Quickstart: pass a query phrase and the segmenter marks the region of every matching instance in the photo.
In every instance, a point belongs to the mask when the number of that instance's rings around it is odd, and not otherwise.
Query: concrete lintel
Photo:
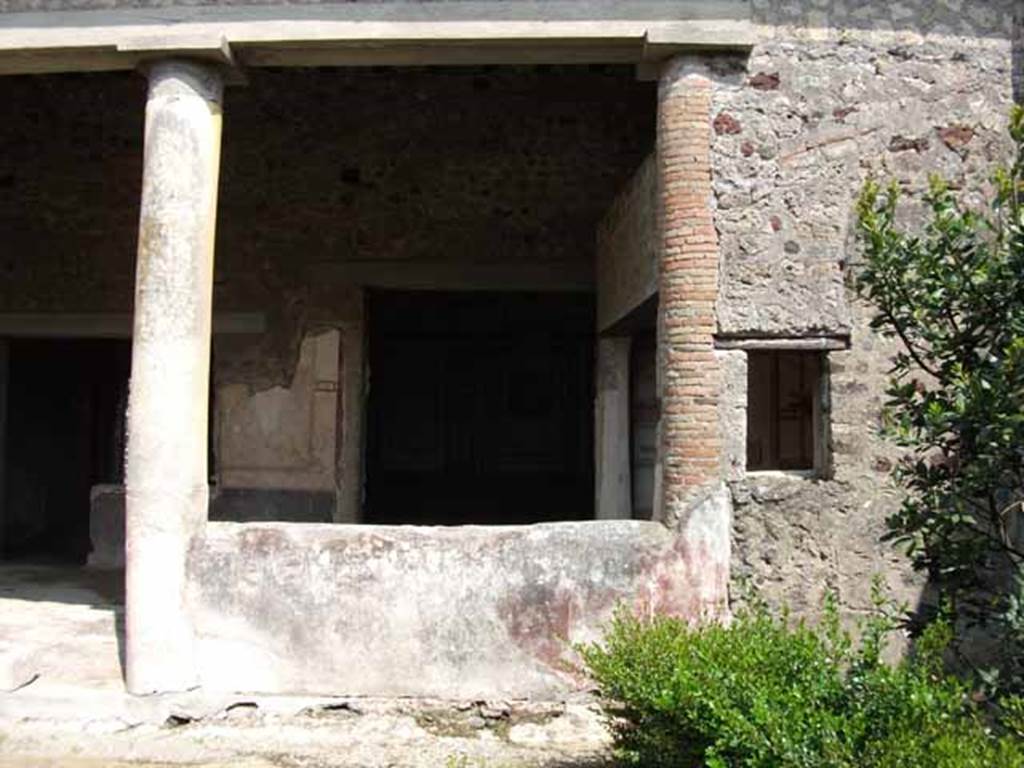
[[[749,350],[755,350],[836,351],[849,349],[850,345],[849,335],[833,335],[798,337],[716,337],[715,344],[716,349]]]
[[[639,40],[629,41],[591,41],[586,44],[517,41],[488,43],[452,41],[398,41],[379,46],[340,43],[303,46],[263,45],[246,47],[243,56],[247,67],[303,67],[442,66],[515,65],[547,64],[552,65],[592,64],[633,64],[642,54],[642,46]]]
[[[0,14],[0,74],[86,70],[132,69],[155,54],[190,56],[220,61],[236,59],[242,64],[282,66],[491,63],[496,64],[604,61],[633,62],[656,59],[689,49],[748,49],[754,40],[748,0],[644,0],[580,2],[557,0],[552,2],[354,3],[323,6],[290,6],[282,19],[282,8],[250,6],[16,13]]]
[[[400,261],[380,259],[317,264],[309,269],[309,279],[314,282],[344,282],[365,287],[408,290],[491,290],[592,291],[594,286],[593,265],[588,262],[558,262],[529,264],[445,262],[435,261]]]

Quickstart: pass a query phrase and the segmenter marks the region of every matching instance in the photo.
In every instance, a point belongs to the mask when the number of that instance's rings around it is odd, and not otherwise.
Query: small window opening
[[[824,360],[821,352],[787,351],[753,351],[748,356],[747,471],[779,470],[823,473],[825,468],[825,423]]]

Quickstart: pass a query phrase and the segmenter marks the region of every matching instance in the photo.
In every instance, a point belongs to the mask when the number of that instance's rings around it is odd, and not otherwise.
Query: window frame
[[[819,479],[831,477],[831,420],[829,348],[823,345],[807,346],[745,345],[747,376],[744,406],[746,413],[743,465],[745,474],[755,476],[786,476]],[[817,378],[810,386],[811,465],[806,467],[782,467],[777,456],[773,466],[751,466],[749,447],[751,424],[751,402],[750,375],[751,357],[755,354],[770,355],[772,370],[770,388],[771,414],[770,419],[772,443],[777,443],[779,422],[779,363],[782,355],[793,354],[813,356],[816,362],[816,370],[811,374]]]

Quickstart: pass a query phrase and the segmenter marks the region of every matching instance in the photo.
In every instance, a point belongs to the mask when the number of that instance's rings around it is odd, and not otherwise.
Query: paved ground
[[[123,594],[121,573],[47,567],[0,566],[0,683],[17,690],[0,693],[0,768],[105,768],[175,766],[259,768],[400,768],[580,768],[604,765],[607,737],[597,708],[585,701],[546,704],[209,695],[200,691],[173,696],[136,698],[123,693],[119,637],[123,636]]]
[[[414,713],[331,714],[278,718],[249,713],[176,726],[142,725],[110,731],[92,724],[80,729],[54,723],[13,723],[0,728],[0,767],[54,766],[71,767],[132,765],[159,766],[167,765],[238,766],[248,768],[283,768],[436,766],[440,768],[578,768],[602,765],[594,740],[593,719],[571,710],[543,723],[489,724],[478,729],[453,730],[445,722],[439,732]]]

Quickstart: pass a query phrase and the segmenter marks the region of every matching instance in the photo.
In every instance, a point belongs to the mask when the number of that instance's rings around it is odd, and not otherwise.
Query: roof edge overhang
[[[630,63],[646,66],[682,52],[749,50],[756,42],[748,0],[566,0],[493,2],[468,0],[464,2],[355,2],[320,5],[224,6],[16,13],[0,13],[0,74],[132,70],[155,58],[178,56],[206,59],[234,68],[270,66],[476,65]]]

